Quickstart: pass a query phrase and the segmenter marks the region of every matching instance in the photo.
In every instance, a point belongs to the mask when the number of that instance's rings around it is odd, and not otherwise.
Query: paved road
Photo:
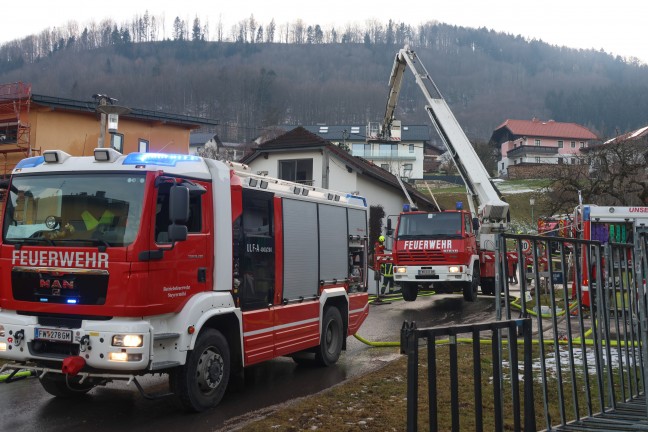
[[[8,384],[0,384],[0,431],[20,432],[25,431],[113,431],[117,430],[158,431],[186,430],[193,432],[212,431],[236,422],[240,416],[300,397],[316,393],[352,377],[370,372],[399,357],[399,348],[373,348],[352,337],[348,339],[347,350],[335,366],[325,369],[297,365],[289,358],[276,359],[247,369],[243,378],[233,383],[219,407],[200,414],[186,414],[172,397],[153,400],[144,399],[133,385],[127,386],[123,383],[112,383],[105,387],[93,389],[87,396],[76,400],[64,400],[53,398],[41,388],[36,378]],[[415,302],[400,301],[378,306],[372,305],[368,319],[357,334],[370,341],[398,341],[402,321],[416,321],[418,328],[445,324],[489,321],[495,315],[494,297],[479,297],[476,303],[465,303],[461,296],[437,295],[430,297],[421,297]],[[149,392],[167,392],[166,376],[148,377],[142,383]]]

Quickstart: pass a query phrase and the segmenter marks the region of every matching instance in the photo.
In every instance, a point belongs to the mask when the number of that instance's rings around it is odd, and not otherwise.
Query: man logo
[[[60,291],[62,289],[74,289],[74,281],[63,280],[55,279],[40,279],[39,286],[41,288],[47,288],[45,289],[51,288],[52,290],[57,289]]]

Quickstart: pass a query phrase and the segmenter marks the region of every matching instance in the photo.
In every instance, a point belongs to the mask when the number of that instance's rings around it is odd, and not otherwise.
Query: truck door
[[[209,268],[212,254],[209,244],[210,232],[204,210],[210,205],[211,195],[205,192],[205,188],[198,186],[190,189],[190,215],[187,223],[188,231],[187,241],[176,242],[172,249],[168,239],[168,229],[171,222],[169,218],[169,197],[170,185],[167,183],[156,187],[155,209],[152,221],[148,221],[152,231],[149,248],[153,251],[164,249],[161,258],[149,258],[149,280],[151,304],[157,304],[169,312],[176,311],[194,294],[211,289],[212,285],[212,273]]]
[[[274,343],[273,330],[274,320],[275,260],[275,226],[273,218],[274,212],[274,194],[266,191],[244,189],[242,197],[243,211],[241,216],[234,224],[234,257],[236,277],[239,282],[237,290],[238,301],[244,316],[243,323],[245,361],[246,365],[273,358]]]

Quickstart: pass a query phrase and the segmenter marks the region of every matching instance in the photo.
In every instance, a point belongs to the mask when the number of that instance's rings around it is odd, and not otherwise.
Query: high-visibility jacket
[[[385,263],[380,265],[381,274],[386,277],[393,277],[393,264],[391,263]]]

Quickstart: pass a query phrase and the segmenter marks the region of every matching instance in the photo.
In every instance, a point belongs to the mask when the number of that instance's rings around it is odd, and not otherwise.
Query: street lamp
[[[530,198],[529,203],[530,201],[531,217],[531,221],[533,224],[534,220],[534,208],[535,200],[534,198]]]

